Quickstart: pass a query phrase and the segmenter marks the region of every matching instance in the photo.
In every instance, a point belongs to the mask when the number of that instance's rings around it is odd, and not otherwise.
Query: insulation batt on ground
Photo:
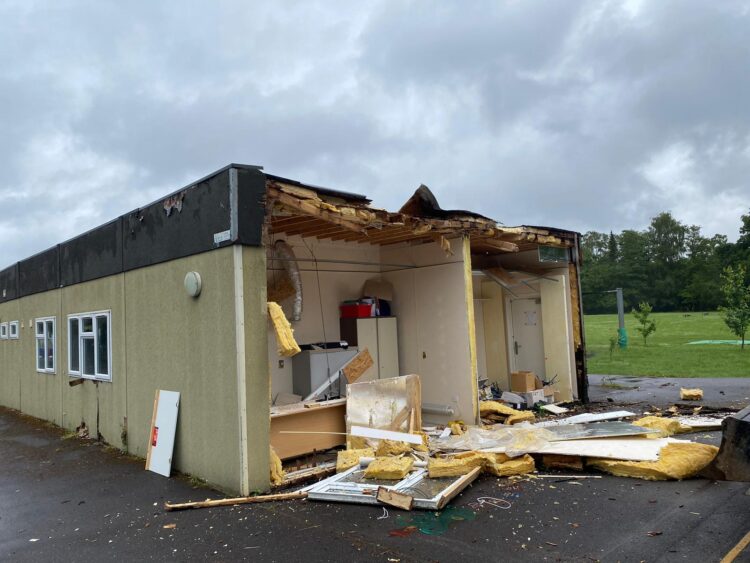
[[[673,419],[654,416],[647,416],[633,422],[634,425],[640,426],[651,429],[658,430],[658,434],[647,435],[651,438],[667,437],[682,432],[690,431],[692,428],[681,425],[679,421]]]
[[[351,449],[339,451],[337,455],[336,472],[339,473],[345,471],[358,464],[361,457],[375,457],[375,451],[371,448],[363,448],[361,449]]]
[[[638,478],[648,480],[680,480],[695,476],[713,460],[720,449],[715,446],[689,442],[672,442],[660,450],[660,460],[652,462],[638,462],[607,459],[589,459],[587,465],[594,467],[617,476]]]
[[[401,480],[410,472],[414,464],[414,460],[409,457],[376,457],[368,466],[364,473],[364,478],[371,479]]]
[[[412,450],[412,445],[405,442],[388,440],[380,440],[375,455],[378,457],[397,456],[403,454],[410,453]]]
[[[692,389],[684,388],[680,388],[680,400],[703,400],[703,393],[702,389],[696,388]]]

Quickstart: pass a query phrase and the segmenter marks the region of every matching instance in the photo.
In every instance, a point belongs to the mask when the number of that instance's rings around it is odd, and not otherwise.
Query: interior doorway
[[[532,371],[541,378],[546,377],[541,304],[540,298],[519,298],[510,300],[511,310],[511,334],[509,355],[511,359],[511,365],[512,371]]]

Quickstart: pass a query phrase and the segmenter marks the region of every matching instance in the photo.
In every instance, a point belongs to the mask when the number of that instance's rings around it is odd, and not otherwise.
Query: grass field
[[[705,313],[659,313],[652,314],[658,330],[648,338],[648,344],[644,347],[643,339],[635,329],[637,322],[631,314],[626,314],[625,322],[629,338],[629,347],[624,350],[616,348],[610,361],[609,338],[617,333],[617,315],[586,315],[585,320],[586,340],[588,355],[588,372],[593,374],[677,377],[750,377],[750,345],[746,344],[744,352],[736,345],[687,345],[688,342],[700,340],[737,340],[726,327],[718,312]]]

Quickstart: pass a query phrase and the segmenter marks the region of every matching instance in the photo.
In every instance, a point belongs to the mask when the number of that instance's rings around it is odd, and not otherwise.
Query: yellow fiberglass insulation
[[[379,443],[375,455],[379,457],[396,456],[411,452],[412,448],[411,444],[405,442],[382,439]]]
[[[495,401],[480,401],[480,415],[496,414],[509,416],[519,414],[520,411],[514,409],[503,403]]]
[[[414,460],[409,457],[376,457],[369,465],[365,471],[364,477],[370,479],[399,480],[404,478],[413,468]]]
[[[638,478],[648,480],[679,480],[693,477],[707,466],[714,458],[718,452],[719,448],[715,446],[690,442],[676,442],[668,444],[661,449],[658,462],[644,461],[638,462],[596,458],[590,458],[586,464],[617,476]]]
[[[272,485],[277,486],[282,484],[284,477],[284,473],[281,461],[272,446],[270,448],[270,480]]]
[[[703,393],[702,389],[696,388],[692,389],[684,388],[680,388],[680,400],[703,400]]]
[[[495,401],[480,401],[480,416],[485,416],[494,414],[508,417],[504,422],[504,424],[514,424],[525,421],[533,422],[536,419],[532,411],[519,411],[514,409],[503,403]]]
[[[345,471],[358,464],[361,457],[374,457],[376,452],[371,448],[363,448],[361,449],[340,450],[337,455],[336,472],[339,473]]]
[[[471,452],[461,453],[448,458],[431,458],[428,462],[428,473],[430,478],[443,477],[454,477],[467,474],[477,467],[482,467],[484,472],[498,476],[506,476],[530,473],[536,469],[533,458],[527,455],[516,458],[510,458],[503,453]]]
[[[518,414],[511,415],[505,420],[504,424],[508,425],[512,425],[518,423],[526,421],[531,422],[535,422],[535,416],[533,412],[529,411],[519,411]]]
[[[633,424],[639,426],[659,431],[659,433],[649,434],[648,438],[659,438],[671,436],[677,433],[689,430],[691,428],[682,426],[677,420],[673,419],[654,416],[647,416],[633,422]]]
[[[279,356],[289,357],[293,356],[301,351],[293,335],[293,330],[282,309],[276,302],[268,302],[268,311],[276,335],[278,352]]]
[[[448,422],[448,426],[450,429],[452,435],[462,435],[464,432],[465,423],[461,420],[457,420]]]
[[[447,477],[454,477],[467,474],[476,467],[483,467],[485,463],[485,459],[481,456],[474,453],[476,452],[469,452],[473,455],[467,455],[462,457],[454,456],[446,458],[430,458],[428,461],[428,473],[430,478]]]
[[[533,458],[526,453],[525,455],[505,461],[495,462],[489,462],[484,465],[484,471],[495,476],[506,476],[526,474],[535,471],[535,463]]]

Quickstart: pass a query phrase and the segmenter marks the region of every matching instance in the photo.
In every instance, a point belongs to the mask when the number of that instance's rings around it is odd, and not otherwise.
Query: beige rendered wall
[[[0,340],[0,405],[20,410],[20,386],[21,378],[18,368],[24,355],[20,339],[16,340]],[[19,301],[17,300],[0,304],[0,322],[21,321]],[[25,332],[19,329],[19,335]],[[34,360],[32,355],[30,362]]]
[[[265,292],[265,249],[237,246],[224,248],[0,304],[0,319],[21,321],[20,340],[0,340],[0,403],[72,430],[85,421],[91,435],[139,456],[146,456],[155,391],[160,388],[182,393],[172,468],[201,477],[221,488],[245,494],[254,489],[268,488],[268,398],[269,394]],[[112,382],[87,380],[71,388],[67,367],[67,315],[104,310],[111,310]],[[36,373],[34,318],[56,316],[57,342],[56,374]],[[203,290],[198,298],[190,298],[184,289],[184,276],[189,270],[201,273]]]
[[[558,375],[554,386],[555,390],[560,392],[562,401],[568,401],[574,399],[577,395],[577,388],[575,376],[570,295],[567,271],[551,274],[546,275],[549,279],[541,279],[539,283],[540,287],[541,299],[546,377],[550,379]]]
[[[127,449],[127,416],[126,392],[127,388],[124,292],[124,274],[83,283],[61,289],[61,314],[58,320],[58,357],[61,362],[59,371],[62,414],[62,426],[70,430],[77,428],[84,421],[92,438],[99,436],[105,441],[122,449]],[[112,381],[85,380],[82,384],[72,387],[67,384],[71,379],[68,373],[68,332],[67,315],[107,310],[111,312],[112,365],[111,369]]]
[[[239,490],[240,476],[239,422],[237,392],[237,352],[235,334],[234,278],[233,248],[229,247],[125,273],[125,348],[127,352],[127,384],[128,450],[138,456],[146,457],[155,391],[159,389],[181,392],[173,463],[174,468],[199,476],[216,485]],[[188,271],[197,271],[202,279],[202,293],[196,298],[190,297],[183,288],[184,278]]]
[[[62,425],[61,382],[65,378],[66,360],[60,353],[61,349],[61,295],[60,290],[55,290],[18,299],[18,313],[23,327],[20,331],[19,349],[20,353],[16,358],[18,362],[15,367],[10,366],[11,371],[16,371],[20,382],[20,393],[19,410],[32,416]],[[35,318],[56,316],[56,367],[55,374],[36,372],[36,345],[34,324]]]

